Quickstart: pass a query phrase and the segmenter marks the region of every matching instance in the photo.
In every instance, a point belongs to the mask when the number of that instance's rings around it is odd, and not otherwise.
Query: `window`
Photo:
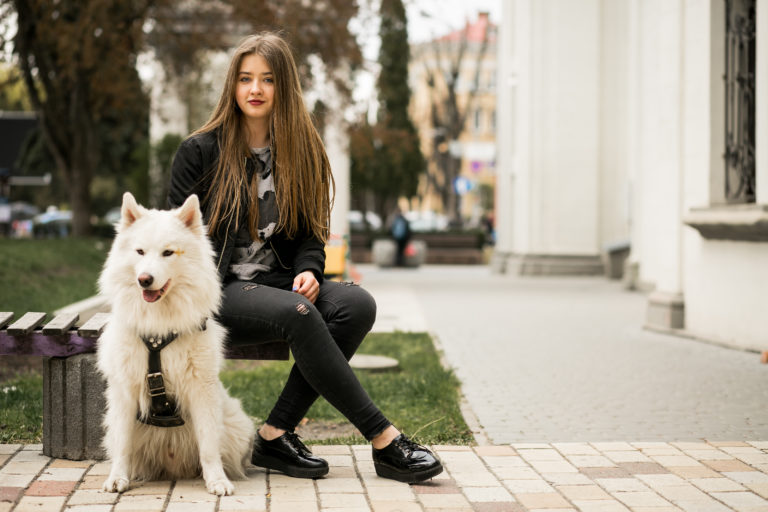
[[[756,39],[756,0],[725,0],[726,16],[725,72],[724,76],[725,84],[725,200],[730,203],[755,203],[755,89]]]
[[[483,131],[482,128],[482,110],[478,108],[474,110],[473,125],[473,129],[475,133],[479,133]]]

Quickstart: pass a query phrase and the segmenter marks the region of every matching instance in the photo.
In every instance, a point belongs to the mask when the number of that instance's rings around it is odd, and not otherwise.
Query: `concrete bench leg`
[[[102,419],[106,406],[104,392],[106,384],[96,367],[96,356],[92,354],[81,354],[65,358],[45,358],[43,364],[43,452],[46,456],[76,460],[90,459],[101,460],[106,457],[101,445],[103,436]]]
[[[372,259],[373,263],[381,267],[391,267],[395,265],[396,251],[396,244],[393,240],[387,239],[378,239],[373,242],[372,249]]]

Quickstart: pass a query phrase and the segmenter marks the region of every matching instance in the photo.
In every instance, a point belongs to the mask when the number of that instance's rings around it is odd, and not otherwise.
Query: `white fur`
[[[100,291],[111,303],[111,316],[98,344],[98,367],[107,380],[104,446],[112,463],[111,471],[103,487],[105,491],[120,492],[128,489],[132,480],[187,479],[202,475],[210,492],[219,495],[232,494],[234,487],[228,478],[244,478],[255,433],[253,423],[243,411],[239,401],[229,396],[218,377],[223,360],[225,329],[212,318],[221,301],[220,284],[214,262],[214,255],[202,221],[197,196],[190,196],[181,207],[170,211],[148,210],[138,205],[130,192],[123,196],[122,213],[116,236],[99,280]],[[136,420],[137,411],[147,416],[151,404],[146,382],[148,351],[138,335],[165,334],[178,329],[180,336],[161,351],[161,363],[167,393],[175,399],[185,424],[178,427],[163,428],[147,425]],[[153,275],[152,289],[160,289],[169,281],[168,289],[158,301],[150,303],[144,300],[137,276],[143,274]],[[198,327],[206,317],[208,327],[202,332]],[[173,251],[172,255],[163,255],[164,251]]]

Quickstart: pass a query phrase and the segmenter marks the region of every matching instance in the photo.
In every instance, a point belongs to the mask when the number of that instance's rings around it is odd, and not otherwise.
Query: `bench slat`
[[[8,327],[7,330],[8,334],[18,336],[27,334],[31,332],[41,324],[42,324],[47,314],[38,312],[28,312],[19,319]]]
[[[43,327],[42,330],[43,334],[64,334],[76,323],[79,318],[79,313],[65,313],[57,316]]]
[[[104,328],[109,318],[109,313],[96,313],[83,325],[82,325],[78,331],[79,335],[85,337],[99,337]]]
[[[5,328],[12,318],[13,318],[14,314],[13,312],[0,312],[0,329],[1,329]]]

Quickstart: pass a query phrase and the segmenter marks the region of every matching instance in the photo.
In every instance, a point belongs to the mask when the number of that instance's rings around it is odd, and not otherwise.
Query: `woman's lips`
[[[252,105],[258,106],[264,103],[264,101],[260,100],[249,100],[248,103]]]

